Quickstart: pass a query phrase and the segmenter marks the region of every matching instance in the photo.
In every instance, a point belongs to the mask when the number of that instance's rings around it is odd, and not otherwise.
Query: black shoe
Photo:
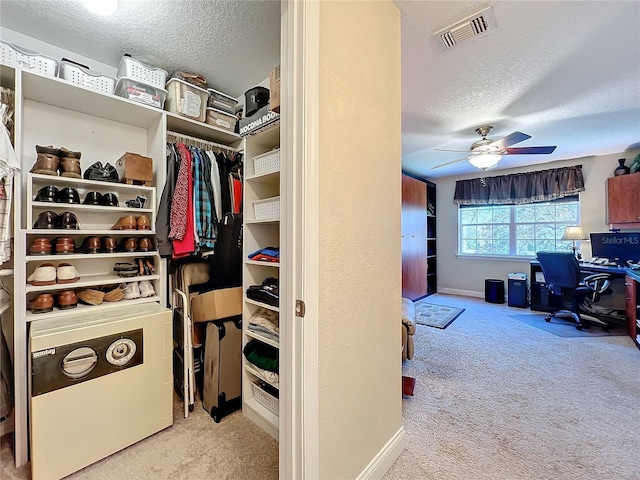
[[[56,222],[57,216],[55,212],[51,211],[45,211],[40,213],[37,220],[34,225],[34,229],[56,229]]]
[[[88,205],[101,205],[103,195],[99,192],[94,191],[92,192],[88,192],[85,197],[83,204]]]
[[[58,198],[59,190],[54,186],[47,186],[42,188],[38,191],[34,201],[52,203],[56,202],[57,196]]]
[[[112,193],[107,193],[102,196],[101,205],[105,206],[116,207],[119,205],[118,199],[116,195]]]
[[[89,180],[102,180],[104,175],[104,168],[102,164],[98,161],[85,170],[84,175],[84,179]]]
[[[104,175],[102,179],[104,181],[119,183],[119,177],[117,171],[115,167],[108,163],[107,163],[104,168]]]
[[[55,222],[56,228],[63,229],[80,229],[79,221],[75,214],[68,212],[64,212],[55,217]]]
[[[67,187],[58,192],[56,200],[59,203],[76,204],[80,204],[80,199],[77,190]]]

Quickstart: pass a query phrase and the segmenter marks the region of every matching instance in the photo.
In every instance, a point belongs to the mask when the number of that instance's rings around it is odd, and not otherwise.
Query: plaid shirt
[[[215,211],[213,188],[210,181],[211,175],[211,171],[210,160],[204,151],[194,148],[190,148],[194,161],[194,205],[196,221],[196,230],[199,239],[198,246],[201,247],[214,248],[218,233]]]

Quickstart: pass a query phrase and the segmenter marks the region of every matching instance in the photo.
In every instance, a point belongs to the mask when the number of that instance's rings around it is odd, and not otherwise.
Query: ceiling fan
[[[556,148],[556,146],[522,147],[510,147],[515,144],[531,138],[531,136],[517,131],[497,140],[487,139],[486,137],[494,127],[492,126],[482,126],[475,129],[475,132],[483,138],[472,144],[468,151],[440,149],[434,149],[438,151],[463,152],[469,154],[465,157],[434,166],[431,170],[467,160],[473,165],[478,168],[485,171],[495,167],[503,155],[528,154],[551,154]]]

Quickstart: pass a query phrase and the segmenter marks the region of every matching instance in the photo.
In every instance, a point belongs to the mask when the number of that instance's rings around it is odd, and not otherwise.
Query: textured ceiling
[[[184,70],[204,75],[212,87],[236,97],[267,78],[271,69],[279,64],[280,52],[280,1],[182,0],[119,0],[119,10],[112,16],[100,17],[90,14],[79,1],[59,0],[0,0],[1,26],[109,65],[117,66],[123,54],[128,52],[133,57],[169,71]]]
[[[586,156],[622,152],[630,147],[640,147],[640,1],[510,1],[476,2],[462,1],[424,2],[395,0],[402,13],[402,63],[403,165],[406,170],[431,178],[478,171],[465,161],[430,171],[433,166],[463,157],[463,153],[437,152],[433,148],[465,150],[479,138],[474,129],[481,125],[495,126],[489,137],[498,139],[514,131],[524,132],[533,138],[513,146],[558,145],[552,155],[513,155],[503,157],[497,169]],[[493,8],[497,29],[493,32],[458,45],[444,52],[432,42],[432,34],[489,6]]]
[[[402,97],[403,169],[430,178],[478,171],[466,161],[431,171],[431,167],[462,157],[461,153],[437,152],[433,148],[465,150],[478,138],[474,128],[489,124],[495,127],[489,138],[498,139],[518,129],[533,138],[513,146],[558,145],[553,155],[513,155],[504,157],[495,170],[544,162],[621,152],[640,145],[640,1],[597,1],[412,1],[395,0],[402,13]],[[96,17],[87,13],[77,0],[0,0],[0,25],[114,67],[124,53],[172,72],[181,69],[203,74],[214,88],[236,97],[266,78],[270,70],[279,63],[280,5],[278,1],[236,0],[120,0],[120,10],[111,17]],[[488,6],[492,6],[497,30],[444,52],[432,42],[432,34]]]

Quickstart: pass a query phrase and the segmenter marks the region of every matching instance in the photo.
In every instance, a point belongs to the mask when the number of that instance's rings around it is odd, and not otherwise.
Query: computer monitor
[[[640,232],[638,233],[591,233],[590,235],[592,254],[594,256],[607,258],[612,260],[618,259],[618,264],[625,264],[628,259],[635,263],[640,262]]]

